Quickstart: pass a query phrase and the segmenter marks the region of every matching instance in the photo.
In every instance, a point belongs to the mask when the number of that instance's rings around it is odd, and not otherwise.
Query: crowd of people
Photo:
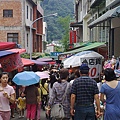
[[[46,70],[49,72],[50,77],[48,78],[41,79],[39,83],[33,85],[27,86],[19,86],[19,87],[12,82],[9,78],[9,74],[5,72],[1,73],[0,76],[0,120],[10,120],[10,117],[17,117],[14,115],[14,111],[17,111],[19,115],[19,118],[25,117],[29,120],[40,120],[40,112],[42,108],[46,113],[46,118],[51,119],[49,120],[54,120],[53,116],[51,116],[51,110],[53,105],[61,102],[64,110],[65,117],[62,120],[95,120],[99,118],[104,114],[104,120],[111,120],[115,119],[118,120],[120,119],[120,115],[119,113],[120,109],[120,105],[118,104],[120,100],[120,82],[117,80],[116,75],[113,68],[111,67],[104,67],[103,75],[105,76],[105,82],[101,85],[100,89],[98,89],[97,82],[93,79],[89,77],[89,69],[90,69],[87,64],[82,64],[78,70],[77,68],[74,72],[69,69],[62,68],[59,70],[55,68],[50,70]],[[16,89],[18,89],[20,95],[16,95]],[[105,107],[103,108],[100,107],[101,103]],[[65,92],[66,91],[67,91],[65,95],[63,101],[63,96]],[[26,111],[26,116],[24,113],[25,109]],[[54,119],[56,120],[60,120],[61,119]]]

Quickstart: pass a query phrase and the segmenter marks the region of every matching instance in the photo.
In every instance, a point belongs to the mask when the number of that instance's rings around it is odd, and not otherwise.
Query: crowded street
[[[120,0],[0,0],[0,120],[120,120],[120,48]]]

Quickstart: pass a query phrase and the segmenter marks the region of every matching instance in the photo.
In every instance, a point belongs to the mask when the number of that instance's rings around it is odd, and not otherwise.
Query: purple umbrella
[[[53,61],[52,58],[40,58],[36,60],[39,61],[46,62]]]
[[[35,64],[40,65],[48,65],[48,63],[46,62],[44,62],[36,60],[32,60]]]

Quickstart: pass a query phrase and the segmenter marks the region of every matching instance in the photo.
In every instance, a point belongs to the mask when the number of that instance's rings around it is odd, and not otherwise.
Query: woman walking
[[[53,88],[52,94],[49,100],[47,109],[47,113],[48,115],[50,114],[50,110],[52,106],[53,105],[57,103],[62,103],[63,109],[64,109],[65,117],[61,120],[70,120],[70,84],[69,86],[66,93],[64,101],[62,100],[64,99],[62,99],[67,87],[69,83],[67,81],[69,73],[68,70],[63,68],[62,70],[61,68],[59,75],[60,73],[60,79],[57,83],[56,81],[53,85],[53,86],[52,90]]]
[[[0,120],[10,120],[11,111],[10,108],[10,102],[13,103],[15,102],[15,92],[12,86],[8,85],[8,79],[9,77],[7,72],[4,72],[0,74],[0,79],[1,83],[0,84]]]
[[[26,96],[26,100],[27,114],[27,120],[34,120],[35,118],[36,112],[37,104],[39,101],[39,93],[37,87],[34,85],[30,85],[31,86],[27,86],[25,89],[25,92],[24,92]]]
[[[113,69],[109,68],[106,68],[104,72],[106,83],[103,84],[100,91],[101,95],[100,93],[100,98],[103,103],[106,102],[105,112],[104,116],[104,120],[120,120],[120,103],[119,105],[120,101],[120,81],[118,81],[116,80],[116,76]],[[106,100],[104,99],[105,97],[106,95]]]

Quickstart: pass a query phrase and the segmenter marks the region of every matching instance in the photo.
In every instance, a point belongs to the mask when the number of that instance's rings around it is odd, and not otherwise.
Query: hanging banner
[[[70,39],[69,43],[71,44],[76,43],[76,31],[71,30],[70,33]]]
[[[23,67],[23,64],[20,56],[19,53],[14,53],[16,54],[13,54],[0,58],[0,61],[3,71],[8,72],[10,72],[19,68]]]
[[[89,76],[92,78],[99,78],[100,76],[100,74],[102,70],[102,58],[95,58],[91,57],[93,58],[81,58],[81,62],[84,63],[88,64],[89,68],[90,68],[89,72]]]

